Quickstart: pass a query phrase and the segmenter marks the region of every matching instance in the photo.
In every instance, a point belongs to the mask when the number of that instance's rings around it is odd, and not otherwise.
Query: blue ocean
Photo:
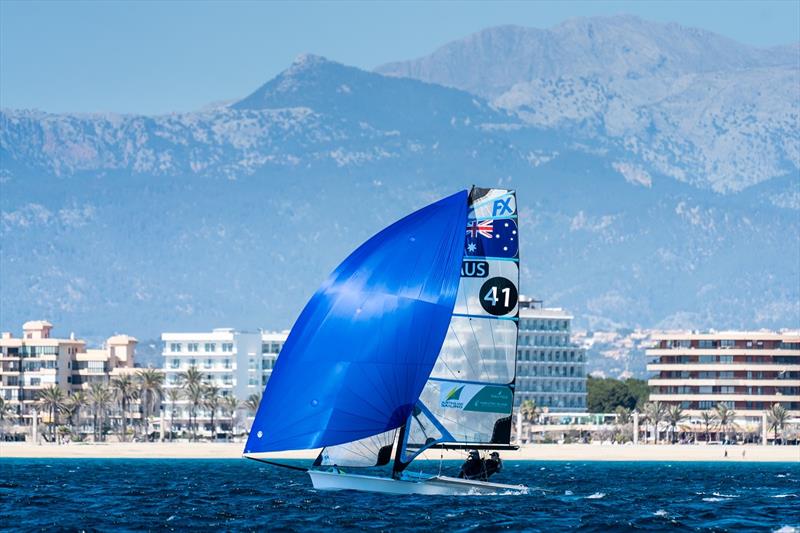
[[[354,529],[392,531],[443,531],[504,530],[549,531],[579,528],[590,531],[658,530],[707,531],[792,531],[800,526],[800,464],[510,462],[493,480],[506,483],[523,483],[532,488],[529,495],[439,496],[392,496],[350,492],[320,492],[312,489],[307,474],[243,460],[56,460],[0,459],[0,529],[17,531],[48,530],[183,530],[188,529],[326,531],[333,529]],[[442,471],[455,474],[459,463],[444,462]],[[438,470],[439,462],[426,465]]]

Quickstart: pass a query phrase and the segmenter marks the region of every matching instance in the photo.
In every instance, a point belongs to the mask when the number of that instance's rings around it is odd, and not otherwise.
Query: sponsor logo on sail
[[[451,408],[462,409],[464,405],[464,402],[460,400],[461,395],[463,391],[464,387],[463,385],[459,386],[454,386],[445,394],[441,401],[441,407],[446,408]]]

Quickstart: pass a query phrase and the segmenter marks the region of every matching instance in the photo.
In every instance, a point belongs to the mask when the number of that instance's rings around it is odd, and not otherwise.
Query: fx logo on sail
[[[508,198],[495,200],[493,204],[493,211],[492,216],[494,217],[508,215],[513,215],[513,210],[511,206],[511,199],[510,195]]]

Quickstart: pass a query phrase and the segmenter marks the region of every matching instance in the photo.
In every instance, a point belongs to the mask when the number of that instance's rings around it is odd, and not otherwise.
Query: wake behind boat
[[[511,190],[473,188],[440,200],[400,220],[368,240],[339,265],[305,307],[289,335],[264,392],[244,452],[249,459],[263,452],[323,448],[309,472],[314,487],[323,490],[360,490],[396,494],[488,494],[526,492],[525,486],[489,482],[487,474],[462,478],[411,473],[406,468],[425,451],[436,448],[483,450],[515,449],[510,443],[517,347],[519,265],[516,196]],[[351,468],[387,467],[386,477],[351,473]]]

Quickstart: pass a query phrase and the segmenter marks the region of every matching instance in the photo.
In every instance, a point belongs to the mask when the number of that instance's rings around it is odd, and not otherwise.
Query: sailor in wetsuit
[[[476,450],[472,450],[469,454],[468,458],[462,466],[458,476],[459,478],[468,479],[480,479],[483,475],[484,463],[480,456],[479,452]]]
[[[483,480],[488,480],[490,476],[502,470],[502,461],[497,451],[491,453],[490,458],[484,462],[483,467],[484,465],[483,473],[484,475]]]

